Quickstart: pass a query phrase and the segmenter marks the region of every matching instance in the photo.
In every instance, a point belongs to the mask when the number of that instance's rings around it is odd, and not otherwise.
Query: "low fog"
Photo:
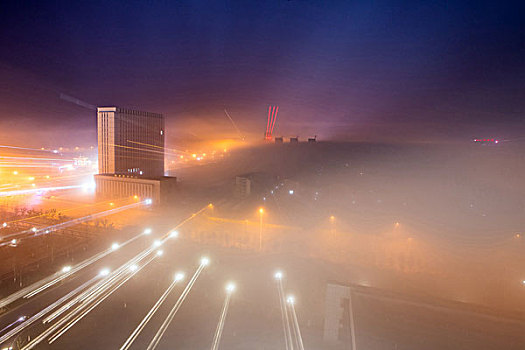
[[[194,235],[199,241],[251,249],[249,242],[236,241],[235,235],[228,238],[227,234],[244,229],[234,220],[258,220],[256,209],[261,206],[265,208],[265,220],[275,226],[267,230],[268,250],[317,259],[343,267],[343,272],[338,277],[340,281],[370,287],[424,295],[481,306],[511,315],[525,312],[522,281],[524,257],[524,196],[525,188],[522,177],[525,167],[521,144],[514,142],[486,145],[469,143],[439,144],[317,143],[259,145],[238,149],[223,161],[198,167],[174,170],[182,192],[191,193],[185,200],[190,205],[198,198],[197,193],[221,204],[214,215],[233,219],[229,222],[210,222],[205,230],[196,222]],[[251,178],[251,194],[247,198],[235,200],[235,176]],[[256,225],[250,229],[256,234]]]

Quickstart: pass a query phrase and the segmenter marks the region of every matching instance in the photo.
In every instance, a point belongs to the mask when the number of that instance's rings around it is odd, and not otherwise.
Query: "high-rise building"
[[[97,112],[99,174],[132,175],[142,177],[160,177],[164,175],[164,119],[162,114],[146,112],[116,107],[98,107]]]
[[[167,202],[174,192],[177,178],[164,176],[164,144],[165,138],[164,119],[162,114],[141,111],[116,107],[98,107],[97,112],[98,156],[99,174],[95,176],[96,192],[99,197],[110,198],[122,198],[129,197],[145,199],[151,199],[154,203]]]

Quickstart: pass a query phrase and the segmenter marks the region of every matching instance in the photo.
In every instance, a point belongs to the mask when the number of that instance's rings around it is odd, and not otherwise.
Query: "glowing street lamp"
[[[234,283],[231,282],[226,285],[226,289],[227,293],[232,293],[235,289],[236,287]]]
[[[201,265],[206,266],[208,265],[210,261],[209,262],[209,258],[205,257],[202,257],[201,260]]]
[[[263,218],[264,210],[262,207],[258,210],[260,218],[259,240],[259,251],[263,250],[262,249],[262,238],[263,222]]]

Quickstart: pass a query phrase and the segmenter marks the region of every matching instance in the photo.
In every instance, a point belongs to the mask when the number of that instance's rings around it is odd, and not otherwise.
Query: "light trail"
[[[51,161],[59,161],[74,162],[74,159],[54,158],[34,157],[14,156],[4,156],[0,155],[0,159],[13,159],[32,160]]]
[[[16,146],[4,145],[0,145],[0,148],[18,149],[26,150],[30,150],[42,152],[53,152],[49,150],[45,150],[33,148],[20,147]]]
[[[177,284],[183,278],[183,274],[178,273],[175,277],[173,281],[142,320],[120,348],[120,350],[125,350],[129,349],[140,333],[158,310],[162,304]]]
[[[77,316],[71,320],[64,326],[49,338],[49,344],[51,344],[68,331],[72,327],[90,312],[100,304],[117,290],[136,274],[155,259],[158,255],[154,255],[147,260],[144,264],[139,267],[135,269],[128,269],[132,272],[122,280],[116,285],[111,287],[111,289],[100,292],[98,295],[90,297],[92,298],[86,302],[84,300],[83,304],[69,314],[64,317],[66,319],[71,318],[70,315]],[[85,305],[89,305],[89,302],[94,302],[93,304],[84,310],[79,314],[79,310],[85,309]]]
[[[269,130],[271,115],[271,106],[269,106],[268,113],[267,125],[265,137],[267,139],[269,134]]]
[[[180,308],[203,269],[208,265],[209,261],[207,258],[202,258],[199,266],[177,301],[160,327],[154,337],[149,344],[146,350],[154,350],[158,345],[160,341],[167,329],[169,325]]]
[[[2,162],[1,164],[0,162],[0,167],[5,168],[56,168],[57,166],[49,164],[45,164],[25,163],[20,163],[6,162]]]
[[[45,192],[63,190],[69,189],[80,188],[84,186],[82,185],[71,185],[67,186],[46,187],[40,188],[32,188],[23,190],[5,191],[0,191],[0,197],[16,196],[21,195],[25,195],[29,194]]]
[[[27,350],[32,349],[45,339],[50,336],[49,342],[51,343],[56,340],[114,292],[157,257],[157,254],[152,254],[157,248],[150,247],[121,266],[115,271],[102,274],[103,279],[80,294],[61,307],[43,320],[44,324],[50,322],[78,303],[78,306],[41,333],[22,348],[22,350]],[[137,264],[149,255],[152,255],[142,266],[138,267]],[[134,270],[131,266],[137,266]]]
[[[229,119],[237,132],[240,138],[244,141],[244,139],[245,139],[240,130],[235,123],[225,108],[224,111],[226,115]]]
[[[65,273],[61,271],[54,274],[32,284],[16,292],[1,300],[0,301],[0,309],[21,298],[30,298],[63,280],[110,254],[116,250],[109,248],[83,261],[72,267],[69,271]],[[120,247],[124,247],[142,236],[142,234],[139,234],[120,244]]]
[[[30,236],[25,238],[30,238],[49,233],[85,222],[121,212],[125,210],[131,209],[143,205],[147,205],[151,204],[151,200],[147,199],[142,201],[130,204],[89,215],[82,217],[74,219],[61,223],[49,226],[35,230],[31,229],[3,236],[2,239],[8,239],[22,235],[26,235],[29,234]],[[4,246],[6,243],[3,243]]]
[[[270,131],[270,134],[273,134],[273,132],[275,124],[276,121],[279,108],[277,105],[276,107],[273,120]]]
[[[89,300],[93,297],[106,290],[116,283],[122,276],[130,271],[137,272],[138,269],[131,268],[131,266],[135,266],[142,260],[156,249],[156,247],[150,247],[128,261],[122,265],[116,270],[110,273],[96,285],[76,297],[44,319],[44,323],[48,323],[51,322],[69,309],[74,305]]]
[[[293,344],[288,313],[286,309],[286,304],[283,287],[282,280],[282,276],[283,278],[282,272],[278,271],[274,276],[277,281],[278,289],[282,320],[284,334],[285,336],[285,344],[287,350],[293,350]]]
[[[24,321],[27,318],[24,316],[22,316],[18,318],[18,319],[4,327],[4,328],[0,330],[0,334],[1,333],[7,330],[16,324]]]
[[[50,314],[42,322],[49,323],[57,318],[73,307],[78,304],[78,306],[44,331],[23,347],[22,350],[27,350],[32,349],[49,336],[51,336],[50,342],[53,342],[66,332],[75,324],[143,268],[160,255],[155,254],[159,244],[153,244],[152,246],[144,250],[111,273],[104,271],[103,279],[82,292]],[[175,227],[162,236],[162,239],[158,240],[161,245],[169,239],[177,236],[176,229],[206,209],[208,206],[205,207],[184,220]],[[137,264],[149,255],[152,255],[148,261],[139,268]],[[50,312],[58,306],[58,301],[47,309],[46,313]],[[206,265],[208,261],[203,259],[200,266]],[[64,298],[60,300],[60,304],[70,298]],[[143,234],[150,234],[149,228]],[[185,289],[187,295],[189,288]],[[198,268],[199,274],[202,268]]]
[[[4,342],[18,334],[26,329],[45,315],[64,302],[87,287],[95,281],[100,277],[97,275],[72,291],[34,315],[30,317],[24,322],[5,334],[0,337],[0,345]]]
[[[214,336],[211,348],[211,350],[218,350],[219,344],[222,336],[224,325],[230,302],[231,296],[236,286],[230,283],[226,288],[226,296],[218,323]]]
[[[166,152],[166,150],[170,150],[174,152],[174,153],[178,152],[179,153],[192,154],[192,152],[187,151],[174,148],[170,148],[158,146],[150,144],[139,142],[137,141],[127,140],[127,142],[141,145],[148,146],[156,148],[164,149]]]
[[[304,346],[300,329],[295,309],[295,300],[293,296],[289,296],[287,299],[288,307],[290,311],[291,317],[293,322],[293,326],[296,343],[299,350],[304,350]]]

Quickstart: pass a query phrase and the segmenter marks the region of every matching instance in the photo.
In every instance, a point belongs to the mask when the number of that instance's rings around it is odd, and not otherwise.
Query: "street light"
[[[230,283],[227,284],[226,289],[227,293],[232,293],[235,289],[236,288],[235,284],[230,282]]]
[[[209,265],[209,258],[205,257],[202,257],[201,260],[201,265],[205,266]]]
[[[262,236],[263,222],[263,218],[264,210],[261,206],[258,211],[259,211],[260,220],[259,241],[259,251],[263,250],[262,249]]]

